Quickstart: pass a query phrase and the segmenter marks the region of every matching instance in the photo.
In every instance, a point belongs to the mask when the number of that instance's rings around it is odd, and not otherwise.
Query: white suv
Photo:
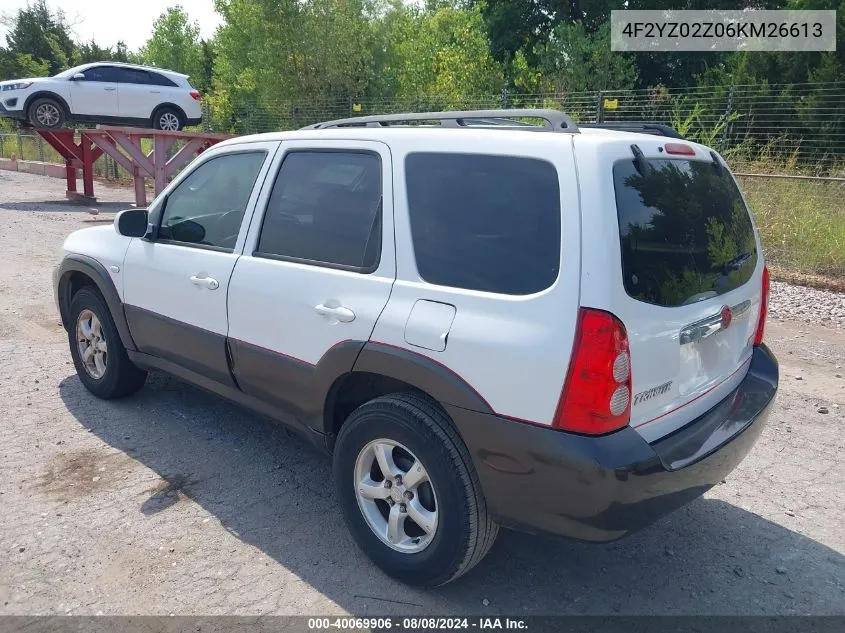
[[[147,370],[163,370],[271,416],[332,453],[336,493],[353,538],[384,571],[409,583],[438,586],[476,565],[492,545],[499,525],[599,542],[617,539],[702,494],[732,471],[756,441],[769,414],[778,384],[778,364],[762,342],[769,281],[756,231],[735,181],[722,159],[705,147],[670,136],[579,127],[558,111],[531,110],[403,115],[331,122],[300,131],[233,138],[206,151],[145,210],[122,211],[112,227],[89,228],[69,235],[55,277],[56,294],[77,372],[85,387],[101,398],[125,397],[142,387]],[[508,117],[543,119],[545,125],[519,126]]]
[[[175,131],[201,122],[200,93],[190,84],[188,76],[168,70],[120,63],[92,63],[69,69],[52,77],[24,79],[0,82],[0,115],[41,128],[60,128],[68,121],[125,124]]]

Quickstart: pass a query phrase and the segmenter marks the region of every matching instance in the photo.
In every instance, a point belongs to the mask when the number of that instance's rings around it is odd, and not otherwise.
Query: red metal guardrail
[[[99,126],[95,129],[75,131],[71,129],[36,129],[37,133],[59,153],[65,161],[67,188],[66,194],[69,199],[91,203],[96,202],[93,184],[93,164],[104,152],[133,176],[136,206],[146,207],[145,178],[154,180],[156,195],[160,194],[174,174],[197,155],[215,144],[232,136],[225,134],[200,133],[119,127]],[[142,150],[141,139],[152,139],[153,149],[146,153]],[[83,194],[77,192],[77,175],[82,170]],[[185,143],[169,157],[170,149],[178,142]],[[75,141],[78,133],[79,141]]]

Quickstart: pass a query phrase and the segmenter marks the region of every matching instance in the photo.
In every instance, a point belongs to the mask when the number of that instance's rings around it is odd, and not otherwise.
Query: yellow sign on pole
[[[352,108],[353,112],[361,112],[362,110],[362,104],[358,103],[353,103]]]
[[[618,99],[609,99],[605,98],[603,103],[604,109],[609,110],[614,110],[618,109],[619,103]]]

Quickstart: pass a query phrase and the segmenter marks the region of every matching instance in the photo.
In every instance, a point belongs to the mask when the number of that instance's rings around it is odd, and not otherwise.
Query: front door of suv
[[[124,266],[124,304],[129,328],[139,351],[171,362],[198,375],[232,387],[225,344],[228,325],[226,301],[231,273],[240,254],[260,186],[279,143],[245,143],[240,146],[209,150],[179,181],[154,203],[150,222],[159,227],[152,239],[133,239],[127,251]]]
[[[388,298],[396,275],[393,235],[393,201],[391,157],[387,146],[377,142],[355,141],[285,141],[261,195],[241,259],[237,261],[229,288],[229,340],[234,374],[241,389],[307,424],[320,417],[328,378],[350,370],[359,351],[368,339]]]
[[[101,116],[114,117],[119,116],[118,97],[118,69],[113,66],[93,66],[81,72],[84,78],[71,80],[70,103],[73,114],[80,116]]]

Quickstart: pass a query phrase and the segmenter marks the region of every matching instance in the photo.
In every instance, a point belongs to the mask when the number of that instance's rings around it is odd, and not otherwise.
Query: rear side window
[[[149,71],[148,73],[149,80],[149,84],[154,85],[172,87],[177,87],[176,83],[168,78],[160,74],[153,72]]]
[[[117,70],[118,76],[118,80],[120,83],[145,85],[151,83],[149,74],[145,71],[131,68],[121,68]]]
[[[560,198],[557,170],[549,163],[540,159],[473,154],[414,153],[406,157],[406,180],[413,245],[418,271],[424,280],[432,284],[504,294],[523,295],[544,290],[553,284],[559,273],[561,233]]]
[[[712,162],[670,159],[642,161],[640,174],[632,160],[617,161],[613,170],[621,244],[624,287],[629,296],[648,303],[669,307],[693,303],[728,292],[747,282],[756,268],[757,254],[752,224],[738,188],[726,169],[719,169]]]
[[[380,157],[375,153],[351,151],[294,151],[285,156],[268,202],[255,256],[272,258],[347,269],[365,273],[375,271],[381,252],[381,208],[382,190]]]

